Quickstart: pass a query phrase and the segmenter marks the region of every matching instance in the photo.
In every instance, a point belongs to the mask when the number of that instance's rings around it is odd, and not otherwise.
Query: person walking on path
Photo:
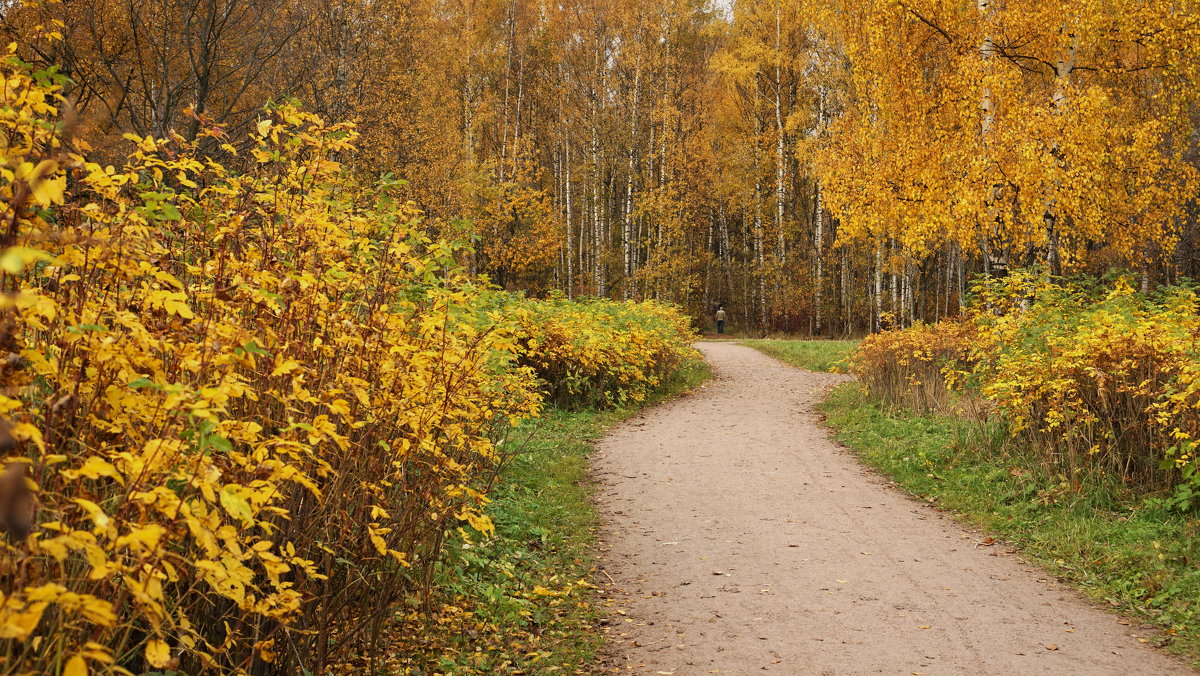
[[[726,313],[722,306],[718,306],[715,316],[716,325],[718,334],[724,334],[724,329],[726,317]]]

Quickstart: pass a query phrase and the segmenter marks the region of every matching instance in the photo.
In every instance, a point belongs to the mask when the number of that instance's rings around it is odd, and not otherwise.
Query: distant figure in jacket
[[[716,325],[718,334],[724,334],[724,330],[726,317],[726,313],[722,306],[718,306],[715,316]]]

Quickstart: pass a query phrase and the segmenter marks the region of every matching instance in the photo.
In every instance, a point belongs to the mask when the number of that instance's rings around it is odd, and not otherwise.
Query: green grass
[[[1017,545],[1025,555],[1110,606],[1157,625],[1167,633],[1171,649],[1200,663],[1200,520],[1165,510],[1156,500],[1136,497],[1104,477],[1084,477],[1075,491],[1063,477],[1045,468],[1040,460],[1007,442],[1007,435],[996,425],[983,425],[945,416],[920,416],[890,411],[868,399],[857,385],[849,384],[837,387],[822,407],[839,440],[851,448],[869,465],[892,477],[906,491],[959,514],[963,519]]]
[[[592,554],[598,522],[592,503],[593,487],[588,476],[588,458],[593,442],[612,425],[645,407],[684,393],[712,376],[706,364],[698,361],[685,367],[640,407],[620,410],[569,412],[555,410],[519,429],[503,451],[514,454],[499,476],[488,512],[496,525],[496,535],[483,541],[477,533],[463,533],[446,544],[445,562],[439,571],[436,602],[461,612],[441,610],[420,624],[423,644],[393,666],[458,674],[525,673],[586,673],[600,648],[602,637],[595,629],[594,590],[588,584],[594,565]]]
[[[860,341],[850,340],[788,340],[765,339],[761,340],[745,340],[740,343],[759,350],[782,361],[807,370],[823,372],[833,371],[854,349]]]

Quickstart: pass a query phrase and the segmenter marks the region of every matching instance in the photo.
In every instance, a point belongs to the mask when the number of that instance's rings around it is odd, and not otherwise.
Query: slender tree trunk
[[[593,250],[593,274],[595,285],[595,292],[598,297],[606,296],[606,290],[604,264],[604,252],[605,242],[603,234],[603,224],[601,218],[601,184],[599,158],[599,142],[598,121],[593,119],[590,149],[592,174],[592,216]]]
[[[568,131],[564,134],[565,176],[565,210],[567,249],[567,259],[566,290],[568,298],[573,298],[575,281],[575,251],[573,198],[574,190],[572,175],[571,145],[569,137],[569,121],[564,120],[568,127]]]
[[[882,327],[881,321],[882,315],[883,281],[883,244],[881,240],[876,243],[875,259],[874,298],[874,311],[872,320],[873,330],[878,332]]]
[[[512,143],[513,149],[511,155],[510,162],[512,166],[512,170],[510,175],[515,176],[518,159],[519,146],[522,132],[522,117],[524,98],[524,56],[522,53],[518,58],[516,79],[517,81],[517,89],[513,139]]]
[[[815,333],[821,334],[823,327],[823,318],[822,313],[824,300],[823,296],[824,278],[823,241],[824,209],[822,201],[822,189],[819,181],[815,187],[813,220],[814,226],[814,258],[815,278],[814,299]]]
[[[637,50],[638,54],[636,60],[632,104],[630,108],[628,162],[625,191],[625,202],[623,232],[624,269],[625,281],[623,286],[624,299],[632,298],[633,280],[636,269],[633,215],[634,178],[636,169],[636,145],[638,116],[640,107],[640,100],[642,61],[642,33],[639,27]]]
[[[1003,250],[1007,247],[1001,239],[998,230],[1000,191],[997,180],[993,176],[990,148],[995,124],[995,103],[989,82],[984,82],[981,91],[980,109],[981,117],[980,137],[984,155],[982,182],[985,193],[984,222],[980,236],[984,251]],[[985,25],[985,33],[980,42],[979,54],[984,64],[983,72],[986,79],[991,77],[997,50],[991,32],[991,20],[993,16],[992,0],[977,0],[977,10]],[[985,262],[985,275],[990,277],[991,273],[990,264]],[[985,254],[985,261],[990,255]]]
[[[775,7],[775,85],[774,108],[776,127],[776,158],[775,217],[779,246],[778,254],[781,266],[786,263],[787,257],[785,233],[784,229],[786,164],[785,143],[785,134],[782,95],[783,86],[782,77],[782,61],[783,57],[781,24],[782,4],[781,0],[776,0]]]
[[[753,235],[754,257],[756,265],[757,289],[757,297],[759,308],[759,318],[760,328],[765,332],[767,320],[767,304],[765,290],[765,279],[766,275],[763,230],[763,195],[760,152],[760,141],[762,132],[759,111],[760,90],[757,75],[755,79],[753,116],[754,114],[753,165],[755,177],[754,194],[755,205]]]
[[[850,335],[852,331],[851,303],[850,290],[850,280],[851,274],[850,267],[849,254],[845,246],[842,246],[840,257],[840,289],[843,329],[844,335]]]
[[[510,0],[509,7],[507,11],[507,32],[505,48],[505,60],[503,94],[503,113],[501,130],[500,159],[498,173],[500,182],[504,182],[506,164],[508,153],[508,145],[510,110],[510,86],[515,38],[516,0]]]
[[[1057,194],[1061,181],[1057,175],[1048,182],[1044,210],[1044,221],[1046,244],[1046,264],[1050,274],[1061,274],[1056,208]],[[1065,52],[1055,64],[1055,78],[1051,104],[1052,114],[1056,117],[1061,117],[1067,104],[1068,90],[1073,72],[1075,68],[1078,48],[1078,37],[1072,34],[1067,36],[1069,42]],[[1061,146],[1057,140],[1052,143],[1051,152],[1056,169],[1060,172],[1067,167]],[[1068,29],[1064,26],[1064,33]]]

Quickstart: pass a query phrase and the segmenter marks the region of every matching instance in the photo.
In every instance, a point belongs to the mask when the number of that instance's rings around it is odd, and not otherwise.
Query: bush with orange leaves
[[[920,411],[931,411],[949,408],[952,398],[947,376],[962,370],[968,363],[974,329],[971,324],[958,321],[945,321],[935,324],[919,324],[907,329],[894,329],[867,336],[849,358],[850,370],[869,393],[894,406],[905,407]]]

